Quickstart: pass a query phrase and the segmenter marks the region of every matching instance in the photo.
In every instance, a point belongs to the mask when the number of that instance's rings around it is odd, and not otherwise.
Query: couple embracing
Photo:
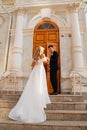
[[[32,65],[33,68],[30,76],[25,86],[22,94],[17,103],[10,112],[8,116],[8,117],[12,119],[20,122],[31,123],[37,123],[42,122],[46,120],[46,115],[44,109],[44,107],[45,109],[47,104],[51,103],[48,92],[47,87],[46,76],[45,69],[43,63],[48,61],[49,59],[49,58],[45,56],[44,52],[44,48],[41,46],[39,46],[36,50],[34,54]],[[58,53],[55,51],[54,50],[52,45],[49,45],[48,48],[51,53],[52,53],[50,59],[50,77],[52,85],[54,89],[52,90],[54,90],[52,94],[57,94],[57,81],[56,72],[58,68],[58,62],[57,64],[58,57]],[[52,66],[54,63],[55,67]],[[55,74],[52,74],[52,70],[53,72]],[[52,79],[52,75],[53,77],[54,79]],[[54,77],[55,75],[55,78]]]

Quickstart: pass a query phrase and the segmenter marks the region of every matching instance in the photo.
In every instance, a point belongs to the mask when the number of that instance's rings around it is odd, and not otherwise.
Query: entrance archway
[[[58,73],[58,90],[59,94],[61,92],[60,81],[61,70],[60,67],[60,46],[59,33],[59,29],[57,25],[53,22],[49,21],[42,21],[44,22],[39,22],[41,23],[37,24],[34,30],[34,34],[33,45],[33,53],[38,46],[43,46],[45,49],[45,54],[47,57],[51,57],[50,56],[49,52],[47,48],[49,44],[49,43],[54,44],[52,45],[56,48],[54,49],[57,50],[59,54],[58,61],[59,68]],[[49,64],[45,65],[45,66],[47,77],[48,92],[52,92],[52,87],[50,81],[49,66]]]

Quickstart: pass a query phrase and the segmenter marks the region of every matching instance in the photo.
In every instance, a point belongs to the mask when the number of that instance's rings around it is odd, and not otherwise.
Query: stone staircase
[[[7,92],[1,92],[0,95],[0,130],[87,130],[87,101],[83,99],[85,98],[84,97],[80,95],[76,95],[62,94],[54,96],[50,96],[52,103],[52,104],[47,105],[47,109],[45,109],[47,117],[47,121],[43,122],[44,123],[31,124],[23,123],[14,121],[8,118],[8,114],[11,109],[16,103],[18,99],[19,98],[21,93],[15,92],[17,93]]]

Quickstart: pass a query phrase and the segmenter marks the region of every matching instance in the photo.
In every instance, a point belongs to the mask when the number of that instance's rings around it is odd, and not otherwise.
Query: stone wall
[[[61,65],[61,83],[62,91],[64,91],[64,92],[69,90],[70,91],[69,89],[71,89],[71,83],[69,77],[69,75],[72,69],[72,43],[71,22],[71,15],[68,9],[64,8],[66,9],[60,10],[56,10],[54,13],[55,15],[64,21],[64,25],[63,27],[59,27],[60,31],[60,47]],[[7,69],[8,71],[10,60],[11,60],[12,50],[14,42],[15,34],[16,16],[15,12],[13,15],[12,27],[11,32],[11,38],[9,42],[9,20],[8,16],[6,20],[5,15],[3,15],[4,20],[2,24],[0,24],[0,42],[1,40],[0,49],[0,71],[5,71],[7,64]],[[23,43],[24,48],[23,55],[23,71],[26,76],[27,78],[31,72],[31,69],[30,64],[32,60],[32,56],[33,38],[33,30],[36,23],[30,21],[35,18],[34,17],[40,13],[36,11],[36,14],[35,12],[33,13],[26,12],[25,15],[25,21],[23,33]],[[87,68],[87,54],[86,47],[87,49],[86,39],[87,41],[86,35],[85,24],[84,13],[83,16],[81,11],[81,15],[79,12],[79,16],[81,31],[81,36],[84,60],[85,65]],[[8,49],[8,44],[9,46],[9,52]],[[32,22],[31,23],[31,24],[28,23]],[[2,56],[3,54],[3,58]]]
[[[1,72],[6,70],[7,60],[8,50],[9,46],[8,48],[9,38],[9,29],[10,17],[4,14],[0,16],[2,20],[2,23],[0,25],[0,72]]]

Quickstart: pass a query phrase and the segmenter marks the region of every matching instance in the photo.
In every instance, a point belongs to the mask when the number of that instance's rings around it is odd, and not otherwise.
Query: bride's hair
[[[33,55],[34,60],[39,60],[40,59],[40,55],[42,51],[43,53],[44,49],[42,46],[38,46],[40,47],[37,47],[34,53],[34,57]]]

